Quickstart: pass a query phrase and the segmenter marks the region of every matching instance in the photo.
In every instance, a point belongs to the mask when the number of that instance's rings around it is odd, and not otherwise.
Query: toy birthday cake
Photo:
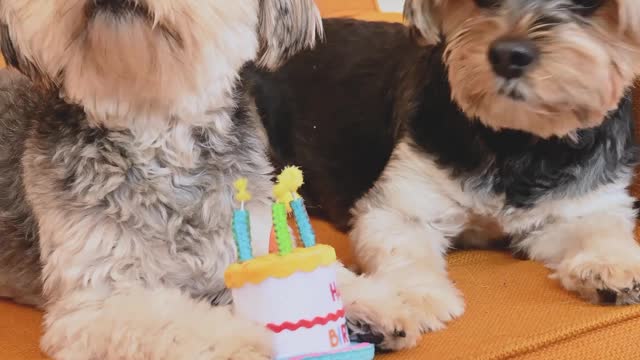
[[[280,175],[274,189],[274,195],[277,201],[272,206],[273,228],[269,255],[253,258],[251,248],[249,213],[244,208],[244,202],[250,200],[246,180],[242,179],[236,183],[237,199],[241,205],[234,213],[233,226],[238,252],[239,261],[231,265],[225,273],[225,284],[231,290],[236,314],[261,324],[273,332],[275,355],[277,359],[319,359],[370,360],[375,355],[371,344],[355,344],[350,342],[340,292],[336,282],[336,255],[332,246],[318,245],[303,200],[296,191],[303,183],[301,170],[289,166]],[[293,213],[303,247],[296,247],[290,232],[287,219],[289,213]]]

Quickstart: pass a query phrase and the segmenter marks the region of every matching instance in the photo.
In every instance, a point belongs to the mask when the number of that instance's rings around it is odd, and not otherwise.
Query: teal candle
[[[238,254],[238,258],[241,262],[249,260],[253,258],[251,245],[250,226],[249,211],[242,209],[240,210],[235,210],[233,216],[233,221],[232,225],[234,238],[236,242]]]
[[[308,214],[304,205],[303,199],[300,197],[291,202],[291,207],[293,211],[298,229],[303,243],[305,247],[311,247],[316,245],[316,238]]]

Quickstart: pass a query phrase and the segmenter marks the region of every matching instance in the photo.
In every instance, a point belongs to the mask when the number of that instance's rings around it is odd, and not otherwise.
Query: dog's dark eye
[[[481,8],[491,9],[499,7],[502,1],[503,0],[474,0],[477,6]]]
[[[577,14],[583,16],[590,16],[604,4],[604,0],[573,0],[573,5],[572,10]]]

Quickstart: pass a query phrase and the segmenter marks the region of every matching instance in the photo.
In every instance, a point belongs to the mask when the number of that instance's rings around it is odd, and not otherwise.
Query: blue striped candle
[[[307,212],[301,197],[299,197],[292,201],[291,204],[300,236],[305,247],[311,247],[316,245],[316,237],[310,222],[310,219]]]
[[[251,244],[249,211],[242,209],[240,210],[234,210],[232,228],[237,247],[239,261],[241,262],[250,260],[253,258]]]

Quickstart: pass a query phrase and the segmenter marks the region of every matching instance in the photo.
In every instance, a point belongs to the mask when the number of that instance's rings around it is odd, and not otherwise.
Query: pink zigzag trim
[[[325,325],[332,321],[336,321],[344,317],[345,313],[344,309],[341,309],[336,312],[328,314],[324,317],[316,317],[312,320],[300,320],[295,323],[289,322],[285,322],[279,325],[275,324],[267,324],[266,327],[275,333],[279,333],[285,330],[295,331],[301,328],[311,328],[317,325]]]

